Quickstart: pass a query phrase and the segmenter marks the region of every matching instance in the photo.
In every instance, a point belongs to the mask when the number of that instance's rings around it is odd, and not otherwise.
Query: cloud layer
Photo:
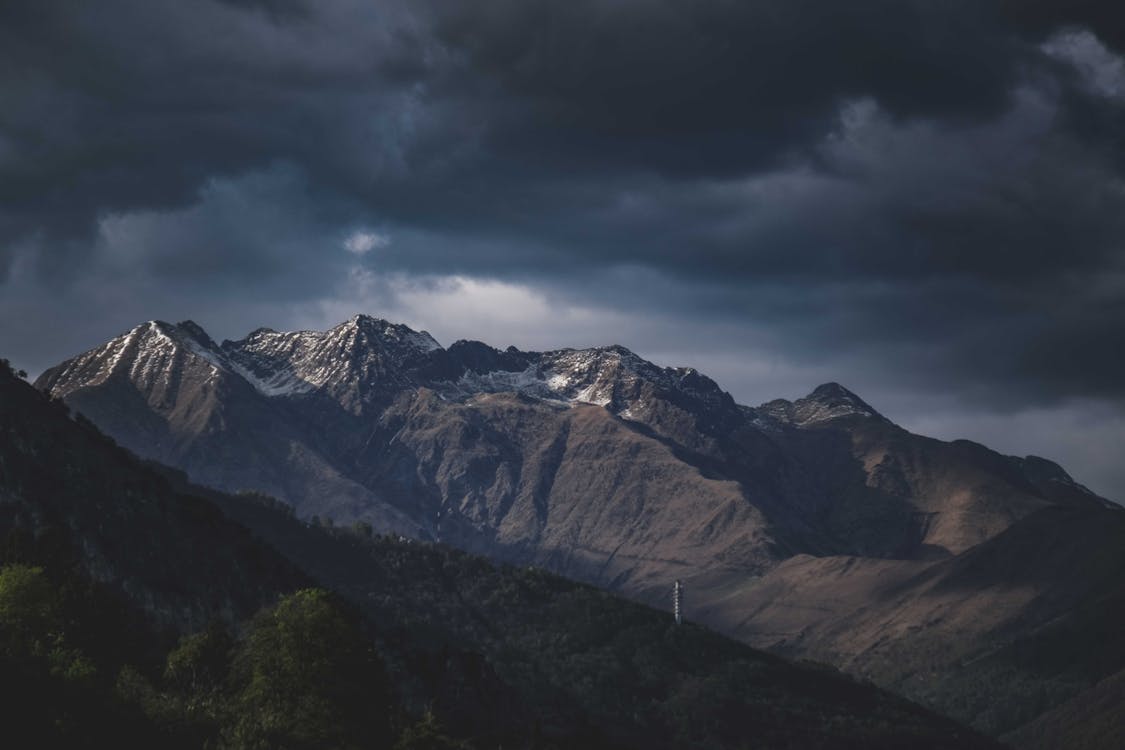
[[[799,394],[822,380],[844,380],[899,419],[949,436],[981,434],[1001,448],[1072,457],[1098,489],[1125,498],[1125,479],[1085,442],[1121,432],[1125,394],[1125,23],[1119,3],[657,0],[429,2],[385,0],[268,1],[77,0],[0,5],[0,342],[6,356],[35,371],[147,318],[194,318],[222,337],[270,327],[323,326],[363,309],[424,327],[447,341],[460,335],[535,347],[621,342],[653,358],[707,369],[744,401]],[[1106,415],[1090,433],[1049,426],[1093,413]],[[1033,422],[1045,437],[1031,444],[1024,436]]]

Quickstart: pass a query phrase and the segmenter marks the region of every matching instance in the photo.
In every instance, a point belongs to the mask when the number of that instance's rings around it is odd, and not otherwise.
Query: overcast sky
[[[445,345],[460,337],[536,349],[620,343],[661,364],[691,365],[711,375],[745,404],[802,395],[823,381],[841,381],[903,426],[942,438],[968,437],[1009,453],[1046,455],[1103,495],[1125,500],[1125,21],[1120,1],[567,0],[441,1],[0,0],[0,355],[34,373],[148,319],[196,320],[217,338],[237,338],[259,326],[324,328],[362,311],[428,330]]]

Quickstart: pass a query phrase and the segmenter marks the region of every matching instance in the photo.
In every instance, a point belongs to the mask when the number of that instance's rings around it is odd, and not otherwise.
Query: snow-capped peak
[[[241,339],[216,345],[200,325],[188,320],[175,325],[157,321],[147,322],[102,347],[67,362],[56,369],[79,385],[98,383],[123,366],[125,376],[139,385],[165,380],[188,367],[194,374],[194,381],[225,377],[243,381],[268,398],[299,398],[315,393],[327,396],[354,414],[386,402],[404,389],[430,387],[457,398],[511,390],[553,402],[596,404],[628,418],[640,418],[651,395],[676,394],[680,404],[697,403],[706,411],[734,406],[732,399],[711,380],[690,367],[670,368],[657,366],[620,345],[543,352],[499,351],[479,342],[458,342],[445,351],[429,333],[361,313],[325,331],[280,331],[260,327]]]
[[[201,380],[212,380],[224,372],[230,372],[230,366],[222,352],[199,326],[191,321],[173,324],[157,320],[150,320],[96,348],[83,353],[45,372],[39,380],[40,387],[49,388],[56,394],[64,396],[77,389],[101,384],[114,376],[124,377],[141,386],[149,388],[168,382],[171,372],[194,371]]]
[[[733,400],[712,381],[691,368],[666,368],[653,364],[623,346],[615,345],[582,349],[563,349],[545,352],[521,352],[512,348],[502,352],[480,343],[462,341],[454,344],[449,351],[456,363],[463,368],[461,378],[451,385],[451,395],[464,396],[482,392],[517,391],[533,397],[572,404],[592,404],[608,408],[624,418],[637,420],[646,409],[647,395],[678,393],[696,399],[706,408],[734,407]]]
[[[442,348],[438,342],[426,331],[416,331],[405,325],[393,323],[383,319],[363,314],[358,314],[331,330],[342,329],[349,332],[361,332],[366,335],[375,337],[385,345],[399,345],[415,349],[423,353],[434,351]]]
[[[271,397],[300,395],[316,391],[324,392],[352,410],[361,410],[363,404],[388,388],[398,388],[417,384],[411,372],[430,361],[430,355],[443,349],[428,333],[415,331],[407,326],[360,314],[325,331],[280,332],[265,328],[258,329],[240,341],[225,341],[221,347],[234,366],[259,392]]]
[[[839,418],[856,416],[874,418],[882,418],[880,414],[858,396],[838,383],[830,382],[818,386],[807,396],[792,402],[784,399],[778,399],[759,406],[758,411],[780,422],[802,426],[808,426]]]

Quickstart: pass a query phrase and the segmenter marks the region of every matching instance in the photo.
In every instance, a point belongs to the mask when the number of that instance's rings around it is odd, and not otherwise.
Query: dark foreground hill
[[[139,463],[93,428],[3,369],[0,382],[0,646],[4,648],[0,707],[8,732],[37,731],[36,746],[325,747],[524,747],[985,748],[993,742],[899,698],[825,668],[796,665],[728,640],[695,625],[674,626],[669,615],[536,570],[504,567],[436,545],[369,537],[364,527],[349,531],[309,527],[266,498],[195,492],[172,473]],[[336,587],[340,597],[316,592],[315,585]]]

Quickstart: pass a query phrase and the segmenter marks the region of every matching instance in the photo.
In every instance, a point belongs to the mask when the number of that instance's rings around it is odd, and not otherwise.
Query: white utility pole
[[[676,580],[674,584],[673,593],[674,616],[676,625],[682,624],[682,607],[683,587],[680,580]]]

